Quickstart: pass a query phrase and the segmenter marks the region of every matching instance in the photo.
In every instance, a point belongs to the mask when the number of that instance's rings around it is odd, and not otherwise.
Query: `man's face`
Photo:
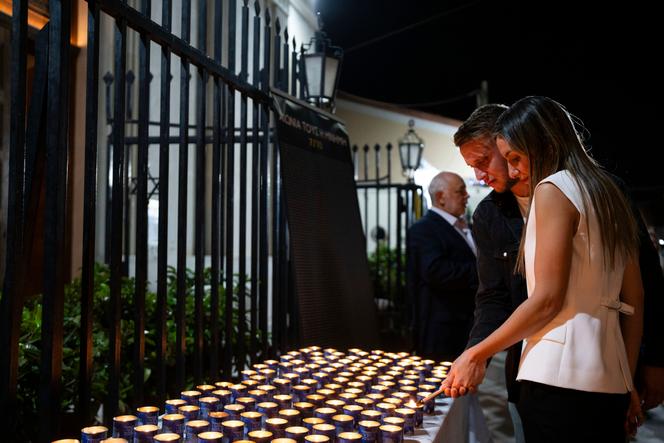
[[[510,189],[512,182],[508,174],[507,165],[505,160],[500,154],[494,141],[490,139],[474,139],[462,144],[459,148],[461,154],[468,165],[473,168],[477,179],[483,181],[489,186],[498,192],[504,192]]]
[[[463,180],[459,177],[455,177],[450,180],[444,191],[440,192],[441,206],[443,210],[457,217],[462,216],[465,212],[466,207],[469,196],[466,190],[466,186]]]

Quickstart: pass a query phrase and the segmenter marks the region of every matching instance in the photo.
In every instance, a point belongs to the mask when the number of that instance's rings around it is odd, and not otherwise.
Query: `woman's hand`
[[[470,348],[455,360],[446,378],[442,384],[446,395],[454,398],[475,392],[478,386],[482,381],[484,377],[486,368],[486,359],[478,358],[473,351],[473,348]]]
[[[639,396],[636,390],[632,390],[630,393],[630,400],[626,416],[625,425],[625,430],[628,436],[634,437],[637,432],[637,428],[643,424],[644,420],[644,415],[641,406],[641,401]]]

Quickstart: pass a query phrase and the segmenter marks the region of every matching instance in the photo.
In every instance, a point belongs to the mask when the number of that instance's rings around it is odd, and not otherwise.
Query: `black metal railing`
[[[361,216],[365,234],[370,269],[380,314],[382,340],[388,347],[392,346],[396,349],[406,349],[409,323],[406,294],[406,278],[407,234],[408,228],[423,214],[425,202],[422,187],[411,183],[393,183],[392,174],[392,144],[383,146],[376,144],[372,149],[368,144],[360,148],[355,144],[352,148],[352,154]]]
[[[134,408],[148,401],[158,404],[182,390],[189,379],[196,383],[234,377],[248,362],[265,358],[290,345],[282,329],[289,314],[287,235],[279,177],[279,154],[271,136],[272,116],[268,92],[271,86],[294,93],[302,90],[296,43],[257,1],[230,1],[196,2],[197,17],[193,17],[191,0],[182,0],[180,36],[172,33],[173,2],[163,0],[160,24],[152,17],[151,0],[138,1],[139,10],[119,0],[88,0],[83,231],[69,231],[71,188],[68,172],[70,96],[77,97],[69,70],[72,53],[69,42],[71,1],[49,2],[50,22],[35,40],[35,76],[30,92],[26,86],[26,46],[28,42],[28,0],[14,0],[12,13],[11,122],[7,257],[0,316],[1,339],[0,392],[3,407],[2,428],[10,433],[18,426],[17,389],[19,372],[21,317],[26,300],[37,295],[23,293],[29,279],[42,278],[42,333],[38,414],[39,441],[50,441],[62,435],[63,312],[69,262],[61,257],[72,242],[82,242],[80,288],[79,371],[75,409],[77,426],[92,422],[91,396],[96,357],[93,342],[95,275],[96,262],[105,261],[110,272],[106,305],[108,352],[103,361],[108,368],[107,397],[103,399],[105,424],[119,411],[126,347],[121,326],[126,305],[132,306],[131,391],[129,400]],[[156,261],[150,259],[148,249],[148,206],[152,198],[159,202]],[[36,273],[29,260],[32,242],[43,244],[43,274]],[[113,71],[100,80],[100,47],[113,52]],[[193,340],[188,347],[188,301],[193,297]],[[174,291],[174,340],[169,340],[170,297]],[[151,285],[156,287],[154,317],[146,317]],[[44,218],[44,238],[36,236],[31,217]],[[193,254],[193,292],[187,286],[187,258]],[[175,110],[172,83],[179,70],[179,110]],[[26,118],[26,102],[35,107],[41,90],[44,105]],[[33,154],[44,163],[43,176],[36,173],[30,159]],[[43,187],[45,194],[43,207],[28,211]],[[159,91],[159,110],[150,109],[150,94]],[[133,275],[132,295],[123,294],[123,282]],[[104,34],[103,20],[113,21],[112,35]],[[168,367],[168,354],[174,346],[174,374]],[[158,159],[158,173],[148,170],[151,157]],[[197,25],[197,43],[190,42],[193,20]],[[151,49],[159,48],[159,62],[151,62]],[[147,323],[155,325],[149,343],[146,339]],[[177,150],[177,173],[172,172],[173,150]],[[42,134],[26,146],[26,134]],[[169,260],[169,243],[175,244],[175,257]],[[169,278],[169,264],[174,266],[175,285]],[[156,281],[149,282],[149,269],[156,270]],[[133,118],[133,101],[137,99],[138,117]],[[127,68],[137,63],[138,78]],[[38,140],[45,140],[44,151],[37,150]],[[110,132],[98,131],[105,123]],[[148,366],[153,374],[145,381]],[[147,394],[147,383],[155,390]]]

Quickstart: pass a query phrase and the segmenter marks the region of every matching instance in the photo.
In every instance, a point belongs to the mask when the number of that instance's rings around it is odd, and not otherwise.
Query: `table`
[[[477,393],[457,398],[436,398],[436,415],[424,415],[423,427],[415,429],[414,435],[404,435],[404,443],[492,443],[491,433],[488,428],[478,400]]]

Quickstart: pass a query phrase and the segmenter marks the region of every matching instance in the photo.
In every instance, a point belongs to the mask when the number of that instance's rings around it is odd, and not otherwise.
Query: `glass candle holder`
[[[404,433],[413,433],[415,425],[415,410],[408,408],[398,408],[394,411],[398,418],[399,417],[405,420],[403,428],[404,428]]]
[[[248,433],[248,438],[252,441],[256,443],[269,443],[273,438],[272,432],[263,430],[255,430]]]
[[[375,403],[373,399],[367,398],[361,398],[355,400],[355,404],[359,405],[365,409],[371,409]]]
[[[190,441],[195,442],[198,434],[203,432],[210,431],[210,423],[206,420],[191,420],[185,424],[185,436],[186,441]]]
[[[278,403],[266,401],[268,402],[261,402],[256,405],[256,411],[262,413],[267,418],[271,418],[277,416],[279,408]]]
[[[330,437],[326,436],[327,435],[315,434],[310,434],[306,436],[305,435],[304,441],[308,443],[330,443],[331,441]]]
[[[259,402],[267,401],[267,397],[266,399],[267,394],[266,392],[260,389],[253,389],[247,392],[247,394],[257,402],[255,403],[261,403]]]
[[[399,398],[394,397],[390,397],[383,400],[384,403],[388,403],[392,404],[397,408],[398,408],[402,405],[403,401]]]
[[[363,409],[363,407],[355,404],[351,404],[349,405],[345,405],[342,410],[344,414],[348,415],[352,417],[353,417],[354,422],[356,425],[360,418],[360,414]]]
[[[311,387],[307,385],[300,384],[298,385],[292,386],[292,387],[291,391],[294,398],[294,400],[300,401],[300,402],[305,400],[307,395],[311,394]]]
[[[300,424],[301,414],[298,410],[294,409],[282,409],[278,411],[278,416],[285,419],[289,422],[290,426],[296,426]]]
[[[311,431],[313,430],[313,426],[320,424],[325,423],[325,420],[321,418],[315,417],[307,417],[309,418],[304,418],[301,423]]]
[[[345,392],[343,392],[338,395],[338,399],[346,403],[346,404],[350,404],[354,403],[358,396],[357,394]]]
[[[177,443],[181,441],[181,436],[177,434],[173,433],[160,433],[156,435],[155,435],[153,441],[159,443]]]
[[[338,399],[333,399],[325,401],[325,406],[332,408],[338,411],[342,411],[343,407],[346,403],[342,400]]]
[[[361,420],[365,420],[376,421],[380,422],[382,417],[382,412],[372,409],[363,409],[365,410],[361,411],[360,416]]]
[[[248,397],[244,396],[246,397],[240,397],[236,399],[236,403],[245,407],[245,411],[254,411],[255,409],[256,400],[252,397]]]
[[[316,434],[328,436],[333,442],[336,437],[336,429],[334,425],[327,423],[319,424],[313,426],[312,433]]]
[[[100,443],[102,440],[107,438],[108,428],[101,426],[92,426],[81,429],[81,443]]]
[[[178,407],[178,412],[183,415],[185,419],[185,423],[191,420],[195,420],[198,419],[200,408],[197,406],[190,405],[186,405],[179,408]]]
[[[348,431],[350,432],[343,432],[337,435],[337,442],[340,443],[360,443],[362,440],[362,436],[360,433],[352,431]]]
[[[255,387],[258,389],[264,391],[265,393],[264,397],[265,401],[272,401],[274,395],[279,394],[279,393],[276,387],[271,385],[262,384]]]
[[[199,414],[202,419],[207,419],[210,412],[217,412],[220,405],[220,401],[217,397],[211,396],[206,396],[199,399],[200,414]]]
[[[187,401],[180,399],[170,399],[165,401],[165,413],[168,414],[174,414],[178,413],[178,411],[179,407],[187,405]]]
[[[185,417],[181,414],[167,414],[162,417],[162,432],[175,433],[181,436],[185,435],[184,434],[184,429]]]
[[[382,418],[388,417],[394,415],[394,411],[396,408],[394,404],[382,402],[376,405],[374,408],[382,413]]]
[[[276,378],[272,380],[272,385],[276,387],[280,394],[289,394],[290,392],[291,381],[289,379],[283,378]]]
[[[241,371],[242,377],[243,380],[250,379],[251,376],[258,374],[258,373],[256,370],[248,369]]]
[[[138,424],[158,424],[159,408],[155,406],[143,406],[138,408],[137,409],[137,420]]]
[[[404,404],[404,408],[405,407],[414,411],[415,413],[414,417],[415,423],[415,427],[420,427],[423,423],[423,415],[424,405],[420,403],[417,403],[411,400]]]
[[[229,388],[232,394],[231,399],[232,403],[236,402],[237,398],[243,397],[244,396],[244,392],[248,390],[247,386],[243,384],[237,384],[233,385]]]
[[[253,411],[248,411],[240,414],[241,418],[245,425],[245,430],[247,433],[252,431],[259,430],[261,427],[263,415],[262,413]]]
[[[314,406],[312,403],[301,401],[302,402],[297,402],[293,404],[293,408],[299,411],[301,415],[302,418],[312,417],[313,416]]]
[[[306,401],[313,404],[315,408],[318,407],[322,407],[326,398],[325,396],[318,394],[311,394],[306,396]]]
[[[190,390],[188,391],[182,391],[180,394],[182,400],[186,401],[187,404],[190,405],[198,406],[198,400],[201,396],[201,392],[199,391],[194,390]]]
[[[205,384],[201,385],[196,386],[196,390],[197,390],[203,394],[203,395],[207,395],[216,389],[217,388],[213,385]]]
[[[232,403],[232,392],[228,390],[223,389],[219,389],[211,392],[212,395],[219,399],[220,403],[219,407],[222,408],[226,405]]]
[[[229,404],[224,406],[224,412],[228,413],[231,419],[239,420],[241,412],[245,412],[245,408],[243,405],[237,404]]]
[[[223,433],[218,431],[209,431],[203,432],[198,434],[198,439],[199,443],[223,443]]]
[[[218,389],[229,390],[230,388],[230,386],[234,385],[234,383],[226,381],[223,381],[219,382],[215,382],[214,384]]]
[[[222,411],[215,411],[209,413],[207,419],[210,423],[210,427],[211,431],[219,432],[223,432],[222,422],[230,419],[230,415],[226,412]]]
[[[331,421],[332,417],[337,414],[337,410],[329,407],[322,407],[314,410],[314,416],[320,418],[324,419],[327,422]]]
[[[282,438],[279,438],[273,439],[271,443],[297,443],[296,441],[290,438],[280,437]]]
[[[354,420],[352,416],[344,414],[337,414],[332,417],[332,421],[336,428],[337,434],[344,432],[349,432],[354,430]]]
[[[317,394],[324,396],[327,399],[331,399],[336,398],[337,394],[332,390],[325,388],[323,388],[316,391],[316,395]]]
[[[152,443],[156,434],[160,431],[157,425],[139,425],[134,428],[134,443]]]
[[[249,390],[253,389],[257,386],[261,384],[261,382],[252,379],[242,380],[241,384],[246,386]]]
[[[305,427],[301,426],[290,426],[285,429],[285,433],[286,437],[296,440],[298,442],[303,442],[306,435],[309,434],[309,429]]]
[[[292,395],[288,394],[278,394],[273,396],[273,401],[280,405],[280,409],[287,409],[291,408],[292,404]]]
[[[229,443],[230,442],[243,439],[244,435],[244,423],[239,420],[228,420],[223,422],[222,423],[222,433]]]
[[[385,425],[393,425],[401,427],[403,430],[405,422],[405,419],[401,417],[392,416],[390,417],[385,417],[382,424]]]
[[[379,422],[371,420],[363,420],[358,423],[358,429],[362,437],[363,442],[368,443],[377,442],[379,435],[379,429],[381,425]]]
[[[276,370],[272,368],[268,368],[260,370],[260,375],[264,376],[266,380],[266,382],[270,382],[272,380],[276,377]]]
[[[289,425],[288,420],[279,417],[270,418],[265,420],[265,426],[266,430],[272,432],[275,437],[279,438],[284,436],[285,430]]]
[[[431,400],[425,403],[421,403],[423,399],[429,395],[431,393],[427,392],[417,392],[416,396],[423,408],[423,413],[429,414],[433,414],[435,410],[435,400]]]
[[[138,425],[138,418],[133,415],[121,415],[113,418],[113,429],[112,433],[113,437],[117,437],[126,439],[128,441],[133,441],[134,433],[134,427]]]

